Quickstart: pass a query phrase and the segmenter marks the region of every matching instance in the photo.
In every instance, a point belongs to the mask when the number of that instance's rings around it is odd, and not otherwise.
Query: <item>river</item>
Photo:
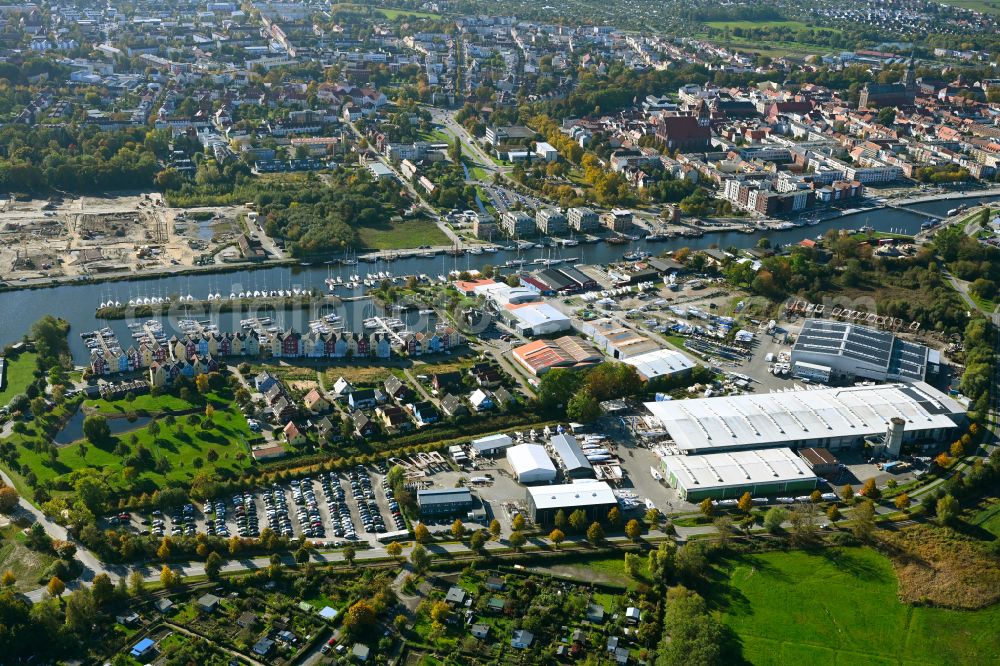
[[[450,271],[501,265],[516,256],[514,252],[501,251],[495,254],[406,258],[389,263],[372,264],[361,262],[356,266],[285,266],[233,273],[180,275],[128,282],[65,285],[0,293],[0,343],[21,339],[34,321],[46,314],[54,314],[68,320],[72,327],[70,342],[76,364],[85,364],[90,356],[78,333],[111,326],[126,349],[131,343],[131,332],[126,321],[103,321],[94,316],[97,305],[107,301],[127,302],[136,297],[192,296],[202,300],[210,293],[220,293],[225,300],[232,293],[249,290],[314,289],[327,293],[325,282],[326,277],[340,275],[346,280],[350,275],[389,271],[396,275],[427,274],[433,278]],[[779,231],[744,233],[709,233],[700,238],[680,238],[651,243],[639,241],[632,244],[632,249],[643,249],[654,254],[683,247],[702,249],[710,247],[752,247],[763,237],[784,245],[820,235],[830,229],[857,229],[868,224],[877,230],[914,234],[926,218],[920,214],[894,209],[883,208],[839,217],[814,225]],[[620,259],[630,246],[598,243],[559,249],[533,249],[520,254],[528,260],[551,255],[577,259],[571,263],[603,264]],[[336,311],[347,330],[361,331],[360,321],[380,312],[368,298],[324,306],[322,312]],[[320,314],[318,306],[268,313],[277,325],[308,331],[308,322]],[[239,330],[239,320],[254,315],[246,312],[220,313],[203,312],[180,316],[210,320],[224,330]],[[435,319],[411,313],[400,317],[414,330],[433,327]],[[959,205],[960,201],[916,203],[913,208],[935,214],[939,204],[946,210]],[[179,334],[175,316],[161,318],[167,335]],[[358,296],[362,293],[340,290],[338,296]]]

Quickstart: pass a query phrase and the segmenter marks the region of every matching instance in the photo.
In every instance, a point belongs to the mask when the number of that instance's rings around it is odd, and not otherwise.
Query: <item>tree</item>
[[[143,594],[145,589],[145,581],[142,573],[137,570],[133,570],[128,577],[128,591],[131,597],[137,597]]]
[[[61,579],[55,576],[53,576],[49,581],[46,587],[46,591],[51,597],[60,598],[65,590],[65,585]]]
[[[342,551],[342,555],[344,559],[348,564],[348,565],[353,567],[356,557],[356,548],[351,544],[347,544]]]
[[[752,497],[750,492],[748,491],[742,495],[738,501],[738,506],[739,510],[745,514],[749,515],[753,507]]]
[[[489,527],[489,531],[491,535],[495,538],[501,534],[502,528],[500,523],[497,519],[493,519],[490,523]]]
[[[213,551],[206,557],[205,568],[206,576],[211,580],[217,580],[220,574],[223,562],[221,557],[217,552]]]
[[[628,521],[625,527],[626,536],[633,542],[637,540],[642,535],[642,528],[638,520],[632,519]]]
[[[869,499],[875,501],[881,498],[881,492],[877,487],[875,478],[871,477],[865,482],[860,492],[860,494]]]
[[[911,499],[908,494],[904,492],[896,497],[894,503],[897,509],[904,511],[911,505]]]
[[[400,557],[402,553],[402,547],[399,543],[394,541],[390,543],[386,546],[386,551],[389,556],[395,559]]]
[[[559,509],[555,514],[553,523],[555,527],[560,529],[565,530],[568,524],[567,516],[563,509]]]
[[[723,515],[714,519],[713,523],[718,535],[718,541],[721,546],[724,547],[728,546],[733,537],[733,521],[729,516]]]
[[[207,374],[201,374],[195,377],[195,385],[199,393],[206,394],[209,390],[209,380]]]
[[[164,563],[160,573],[160,581],[163,587],[167,589],[173,588],[179,585],[180,581],[180,575]]]
[[[431,605],[430,616],[433,621],[442,624],[446,622],[450,613],[451,609],[447,602],[441,600],[437,600]]]
[[[656,507],[652,507],[647,510],[644,516],[644,520],[650,528],[657,526],[660,523],[661,515],[659,511]]]
[[[430,564],[431,559],[429,553],[419,542],[411,551],[410,560],[415,570],[419,573],[426,571]]]
[[[816,504],[822,501],[822,493],[819,489],[815,489],[810,495],[810,501],[815,504]]]
[[[842,499],[846,502],[853,500],[854,496],[854,491],[853,487],[849,484],[845,484],[842,488],[840,494]]]
[[[863,541],[868,541],[871,537],[875,528],[874,516],[875,518],[875,507],[873,502],[868,499],[864,499],[855,509],[852,514],[853,520],[852,530],[856,537]]]
[[[452,525],[450,529],[450,533],[453,539],[458,540],[462,540],[465,535],[466,531],[465,527],[461,520],[456,518]]]
[[[83,428],[83,432],[86,439],[96,446],[100,446],[110,441],[111,437],[111,433],[110,428],[104,416],[98,414],[94,414],[84,418]]]
[[[701,666],[718,666],[727,662],[722,652],[724,641],[724,634],[721,624],[709,610],[703,598],[699,595],[682,586],[669,588],[667,593],[664,625],[669,633],[669,640],[665,640],[655,662],[656,666],[685,666],[689,664],[697,664]]]
[[[99,573],[94,577],[91,590],[95,601],[98,606],[104,606],[113,600],[115,595],[115,587],[107,573]]]
[[[962,458],[965,454],[965,448],[960,440],[956,440],[956,441],[952,443],[949,450],[951,457],[956,458]]]
[[[518,551],[525,545],[527,541],[526,537],[523,532],[519,531],[515,531],[511,533],[509,538],[509,542],[514,549]]]
[[[836,522],[842,517],[839,509],[835,504],[830,506],[827,510],[826,514],[828,518],[831,522]]]
[[[595,521],[591,524],[586,533],[587,539],[592,545],[596,546],[603,542],[605,538],[605,534],[603,528],[600,523]]]
[[[348,610],[345,625],[349,632],[355,634],[360,633],[368,629],[374,624],[376,616],[375,609],[368,600],[362,599],[353,604]]]
[[[765,513],[764,520],[764,526],[767,531],[773,533],[777,533],[787,518],[787,511],[779,507],[772,507]]]
[[[577,532],[581,532],[586,528],[587,522],[587,517],[585,512],[581,509],[577,509],[571,513],[569,520],[570,526]]]
[[[624,557],[624,568],[627,575],[633,578],[638,578],[641,570],[641,558],[637,555],[633,553],[626,553]]]
[[[525,519],[523,515],[519,513],[515,515],[512,521],[512,529],[515,531],[522,531],[525,527]]]
[[[431,535],[426,525],[422,523],[418,523],[414,530],[414,539],[419,544],[427,544],[431,539]]]
[[[165,536],[161,539],[161,543],[156,552],[157,557],[162,560],[165,561],[169,559],[171,555],[171,543],[169,537]]]
[[[949,524],[955,521],[959,515],[960,507],[958,501],[952,495],[948,494],[937,500],[936,507],[936,514],[937,520],[940,524],[945,525]]]
[[[298,564],[304,564],[310,561],[310,554],[308,549],[302,544],[295,552],[293,556],[295,560]]]
[[[617,506],[613,506],[609,511],[607,517],[609,524],[616,528],[620,524],[621,520],[621,513]]]
[[[2,577],[0,577],[0,586],[5,588],[14,586],[16,582],[16,578],[12,571],[8,569],[4,573]]]
[[[98,614],[97,606],[92,589],[87,587],[81,587],[70,594],[66,601],[66,610],[65,623],[68,630],[80,636],[89,634],[92,630]]]
[[[561,530],[555,527],[548,536],[549,540],[553,543],[556,549],[558,549],[560,545],[565,539],[565,533]]]
[[[469,546],[472,551],[479,552],[483,549],[487,540],[486,530],[477,529],[471,533],[469,540]]]
[[[568,403],[566,412],[567,418],[573,421],[581,423],[591,423],[601,416],[601,412],[600,403],[585,386],[575,393]]]
[[[5,514],[10,514],[19,503],[20,497],[16,490],[11,486],[0,487],[0,513]]]
[[[715,508],[713,502],[710,498],[704,498],[699,504],[699,508],[702,513],[705,517],[711,518],[714,514]]]

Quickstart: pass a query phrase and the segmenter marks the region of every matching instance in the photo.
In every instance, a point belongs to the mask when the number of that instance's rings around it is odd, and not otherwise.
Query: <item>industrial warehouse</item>
[[[672,446],[687,454],[776,447],[846,449],[861,445],[866,438],[884,435],[892,418],[897,417],[904,421],[903,443],[947,441],[966,417],[964,408],[945,394],[922,381],[910,384],[894,384],[784,391],[763,395],[744,395],[646,403],[647,409],[657,418],[673,441]]]
[[[848,323],[816,319],[807,319],[791,351],[791,359],[796,376],[825,383],[838,382],[849,383],[858,378],[883,381],[921,382],[940,371],[940,353],[925,346],[900,339],[890,333]]]
[[[618,500],[612,489],[606,482],[588,480],[574,483],[527,488],[526,495],[527,508],[530,516],[535,523],[543,525],[552,523],[558,511],[563,510],[567,516],[577,510],[584,510],[588,520],[603,520],[611,508],[618,506]]]
[[[663,456],[661,463],[667,482],[676,489],[680,497],[690,502],[696,502],[706,498],[738,498],[746,492],[756,497],[781,493],[808,492],[816,488],[818,479],[805,463],[788,448],[775,448],[700,455],[685,455]]]

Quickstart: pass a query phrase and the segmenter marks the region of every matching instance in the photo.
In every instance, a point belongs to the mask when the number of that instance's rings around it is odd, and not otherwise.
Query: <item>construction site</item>
[[[168,208],[158,192],[108,197],[76,197],[22,200],[0,199],[0,274],[9,283],[48,278],[61,278],[153,270],[170,266],[189,266],[216,262],[216,255],[227,248],[235,248],[245,212],[240,206],[182,210]]]

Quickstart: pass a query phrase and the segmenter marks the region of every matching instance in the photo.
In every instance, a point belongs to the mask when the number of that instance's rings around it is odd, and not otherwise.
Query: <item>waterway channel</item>
[[[346,281],[352,275],[388,271],[397,276],[426,274],[432,278],[457,270],[479,269],[486,265],[500,266],[516,257],[529,261],[550,256],[566,258],[569,263],[605,264],[619,259],[630,249],[642,249],[654,254],[677,248],[752,247],[764,236],[774,244],[786,245],[821,235],[830,229],[858,229],[868,225],[879,231],[914,234],[927,217],[907,210],[884,208],[837,217],[814,225],[777,231],[709,233],[699,238],[677,238],[659,242],[637,241],[631,245],[587,244],[557,249],[533,249],[522,252],[506,251],[481,255],[416,257],[375,264],[361,262],[355,266],[323,265],[274,267],[233,273],[180,275],[124,282],[65,285],[0,293],[0,342],[16,341],[26,333],[34,321],[46,314],[55,314],[71,322],[70,341],[75,363],[85,364],[90,355],[78,333],[110,326],[125,349],[132,343],[128,320],[107,321],[96,318],[95,309],[105,301],[125,303],[134,298],[192,295],[198,301],[218,292],[223,299],[241,291],[292,289],[316,290],[329,294],[324,280],[339,275]],[[361,298],[327,305],[260,313],[272,316],[276,325],[308,331],[308,322],[323,312],[336,311],[345,330],[361,331],[361,322],[367,317],[383,314],[368,298]],[[240,320],[257,314],[252,312],[214,313],[190,313],[189,318],[210,321],[224,331],[239,330]],[[986,198],[925,202],[908,207],[913,210],[936,214],[964,203],[971,205],[980,199],[999,200],[1000,195]],[[384,313],[402,318],[413,330],[434,327],[434,317],[395,313]],[[175,321],[183,315],[160,318],[167,336],[181,333]],[[337,296],[361,297],[363,290],[338,289]]]

